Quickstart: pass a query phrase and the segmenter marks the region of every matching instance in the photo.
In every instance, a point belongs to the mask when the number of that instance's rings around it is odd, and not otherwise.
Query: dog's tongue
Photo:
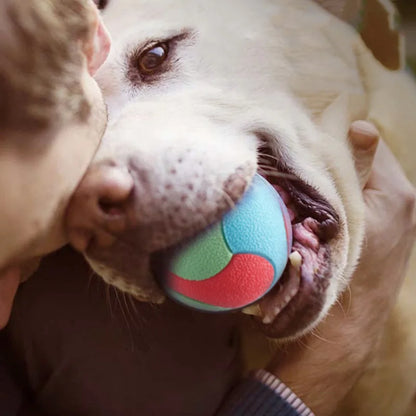
[[[16,292],[21,280],[21,273],[20,268],[16,267],[11,267],[13,268],[8,268],[0,272],[0,329],[6,325],[9,318],[13,302]]]

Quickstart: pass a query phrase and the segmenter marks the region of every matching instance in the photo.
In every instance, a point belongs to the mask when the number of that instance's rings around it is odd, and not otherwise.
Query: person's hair
[[[81,80],[82,68],[84,63],[83,46],[92,36],[94,13],[88,0],[0,0],[0,130],[11,130],[38,131],[76,118],[85,119],[89,116],[90,106],[83,92]]]

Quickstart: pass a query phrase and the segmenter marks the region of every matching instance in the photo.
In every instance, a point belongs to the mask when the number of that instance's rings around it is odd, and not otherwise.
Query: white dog
[[[410,141],[416,129],[416,90],[410,78],[402,71],[388,71],[372,55],[353,28],[342,22],[311,0],[174,0],[117,0],[108,4],[103,16],[115,43],[110,58],[97,75],[109,108],[109,128],[97,156],[73,200],[69,213],[72,244],[83,251],[95,270],[109,283],[145,301],[161,302],[164,297],[153,277],[152,264],[168,249],[213,223],[240,198],[257,170],[279,187],[293,213],[294,247],[294,255],[279,286],[281,292],[270,302],[260,302],[261,328],[269,335],[276,338],[295,337],[313,328],[322,318],[346,286],[357,262],[363,237],[363,205],[359,182],[346,138],[349,124],[355,119],[369,119],[377,125],[383,136],[396,151],[412,148]],[[397,399],[386,405],[380,392],[376,396],[367,395],[364,414],[399,416],[406,410],[416,389],[416,353],[405,365],[413,371],[413,379],[406,382]],[[393,360],[406,360],[405,355],[416,351],[416,337],[410,333],[403,348]],[[366,377],[352,394],[359,395]],[[411,170],[411,155],[403,163]],[[381,375],[371,383],[384,383]],[[332,2],[335,6],[343,6],[340,0]]]

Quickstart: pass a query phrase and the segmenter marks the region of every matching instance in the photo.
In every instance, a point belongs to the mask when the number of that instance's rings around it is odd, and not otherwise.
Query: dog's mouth
[[[275,143],[275,140],[262,140],[265,144],[258,149],[258,172],[271,183],[280,194],[288,209],[291,219],[293,234],[293,245],[288,264],[277,285],[256,305],[249,307],[248,311],[257,316],[257,321],[267,335],[282,338],[297,335],[309,328],[316,322],[325,307],[328,287],[331,281],[332,267],[331,248],[341,228],[338,214],[328,201],[310,184],[300,178],[287,157],[278,154],[266,143]],[[106,281],[144,301],[159,302],[163,299],[163,293],[156,281],[158,276],[165,276],[174,253],[185,243],[208,225],[217,221],[230,208],[230,204],[218,199],[216,204],[210,204],[206,209],[205,221],[193,223],[191,228],[184,228],[181,223],[170,224],[171,232],[165,239],[154,238],[167,232],[165,222],[144,224],[139,228],[134,221],[136,217],[132,215],[132,225],[112,238],[112,244],[108,248],[94,245],[94,238],[85,252],[93,267]],[[249,169],[244,169],[233,175],[224,184],[224,191],[229,197],[231,189],[233,203],[237,202],[247,187],[249,179],[254,175],[254,165]],[[138,209],[138,206],[131,204],[131,210],[134,215]],[[204,208],[209,198],[202,200]],[[192,216],[195,210],[190,210],[188,217]],[[149,241],[153,243],[148,248]]]
[[[279,338],[290,337],[304,331],[317,320],[325,302],[327,289],[331,278],[331,254],[330,243],[338,234],[340,227],[339,217],[334,208],[310,185],[306,183],[293,173],[291,169],[284,163],[284,158],[275,156],[267,146],[262,146],[259,152],[259,173],[271,183],[279,193],[287,207],[291,218],[293,234],[293,245],[287,266],[282,276],[277,284],[258,304],[246,309],[247,313],[257,315],[256,319],[264,332],[270,337]]]
[[[276,286],[261,300],[256,304],[244,309],[249,315],[253,315],[263,331],[270,337],[279,338],[291,337],[307,329],[318,317],[324,305],[326,297],[326,291],[331,278],[331,254],[330,243],[338,234],[340,228],[339,217],[335,210],[319,193],[315,188],[299,178],[285,163],[285,158],[275,156],[266,144],[259,149],[259,166],[258,173],[271,183],[283,200],[290,214],[293,233],[293,244],[289,261],[283,274]],[[186,240],[152,255],[153,275],[158,276],[165,276],[168,271],[171,257],[190,240]]]

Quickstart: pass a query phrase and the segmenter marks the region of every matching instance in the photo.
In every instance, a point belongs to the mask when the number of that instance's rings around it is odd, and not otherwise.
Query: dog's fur
[[[257,150],[265,139],[276,155],[284,159],[293,174],[314,188],[336,210],[340,227],[338,234],[329,242],[332,276],[323,293],[323,304],[310,320],[288,335],[297,336],[316,325],[345,288],[358,260],[364,231],[362,196],[346,138],[349,125],[355,119],[368,119],[375,123],[384,138],[400,158],[411,179],[416,180],[416,171],[413,167],[413,135],[416,130],[416,90],[410,77],[402,71],[388,71],[374,58],[354,29],[309,0],[228,0],[194,1],[117,0],[108,5],[103,15],[114,40],[112,54],[96,77],[104,91],[110,114],[108,131],[91,169],[106,163],[127,167],[136,177],[133,232],[141,237],[139,242],[130,231],[108,249],[93,248],[86,254],[93,265],[106,281],[145,300],[159,299],[157,289],[150,274],[149,255],[176,243],[215,220],[229,205],[240,197],[258,166]],[[375,354],[369,370],[349,396],[347,414],[404,415],[416,390],[416,332],[410,328],[416,310],[408,296],[415,290],[406,287],[412,283],[408,280],[386,331],[385,342]],[[135,66],[141,50],[149,44],[171,38],[170,60],[162,72],[150,77],[142,77]],[[383,384],[397,385],[396,397],[392,399],[383,393]]]

